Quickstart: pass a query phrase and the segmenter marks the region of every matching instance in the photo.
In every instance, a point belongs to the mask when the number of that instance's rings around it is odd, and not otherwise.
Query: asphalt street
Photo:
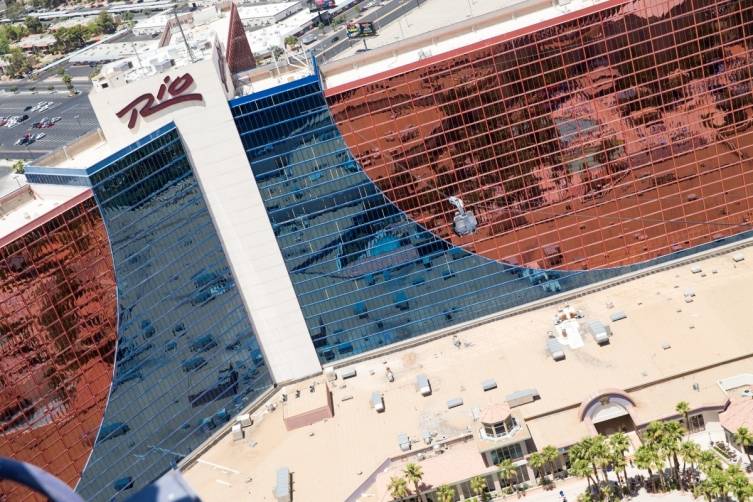
[[[14,94],[0,93],[0,116],[6,117],[16,115],[29,114],[29,119],[12,128],[0,127],[0,158],[31,160],[42,156],[67,144],[99,126],[85,92],[75,96],[69,96],[66,92],[50,93],[45,91],[36,94],[24,93]],[[17,146],[13,144],[29,130],[34,134],[42,132],[47,136],[29,145]],[[63,118],[52,127],[44,129],[33,129],[31,125],[45,117],[51,118],[56,116]],[[52,101],[55,105],[43,112],[23,112],[26,106],[32,106],[41,101]]]

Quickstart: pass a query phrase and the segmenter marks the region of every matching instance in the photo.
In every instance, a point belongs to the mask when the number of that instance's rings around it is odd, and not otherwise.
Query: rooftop
[[[736,431],[741,427],[746,427],[749,431],[753,431],[753,393],[751,393],[751,386],[749,385],[735,389],[731,394],[731,403],[725,412],[720,415],[720,420],[723,426],[728,430],[733,432]]]
[[[106,62],[131,57],[138,55],[143,58],[149,58],[158,48],[159,41],[155,39],[151,39],[146,41],[120,42],[93,45],[88,48],[73,55],[70,59],[72,63],[81,62]]]
[[[337,58],[322,65],[322,72],[326,88],[331,89],[341,87],[346,88],[357,81],[432,57],[439,56],[463,47],[507,34],[524,28],[551,20],[568,13],[603,3],[607,0],[572,0],[564,5],[553,5],[552,0],[504,0],[501,4],[492,0],[470,0],[463,2],[448,0],[426,0],[422,5],[396,21],[381,28],[378,37],[366,40],[370,51],[354,54],[360,45],[350,49]]]
[[[108,143],[101,130],[97,129],[82,136],[65,146],[37,159],[33,162],[34,166],[45,167],[72,168],[77,168],[84,169],[103,159],[116,151],[113,145]]]
[[[86,192],[86,188],[49,185],[24,185],[16,190],[0,197],[0,247],[6,243],[16,238],[16,233],[28,225],[39,225],[45,221],[44,216],[51,213],[56,215],[59,207],[77,203],[76,197]],[[17,233],[23,235],[27,230]]]
[[[43,48],[56,44],[56,39],[54,35],[46,34],[33,34],[27,36],[12,45],[22,49]]]
[[[246,5],[242,5],[238,7],[238,11],[242,20],[250,19],[271,17],[276,15],[299,4],[299,2],[283,2],[279,3],[258,4]]]
[[[302,27],[310,22],[313,18],[317,17],[317,12],[308,12],[308,9],[303,9],[290,16],[271,25],[257,30],[246,32],[250,44],[254,53],[264,53],[270,51],[271,47],[276,46],[282,47],[284,44],[284,39],[300,31]]]
[[[587,425],[579,419],[579,405],[603,389],[622,389],[634,400],[636,425],[675,415],[674,406],[680,400],[687,400],[693,409],[705,406],[723,407],[729,398],[718,381],[749,371],[753,358],[753,339],[748,334],[747,300],[753,293],[753,252],[746,250],[747,260],[735,264],[728,253],[692,264],[704,273],[691,273],[691,264],[669,269],[578,298],[570,303],[590,320],[606,322],[615,310],[625,311],[627,318],[611,324],[611,343],[603,347],[587,336],[584,348],[566,351],[566,360],[555,363],[545,349],[556,307],[543,308],[473,327],[459,334],[459,349],[446,337],[347,366],[357,370],[356,377],[331,383],[335,417],[288,433],[284,428],[281,409],[258,411],[253,427],[246,429],[246,440],[234,442],[225,436],[185,470],[185,477],[204,500],[211,502],[253,496],[254,500],[271,500],[276,469],[287,466],[292,471],[297,495],[308,502],[344,500],[374,473],[377,482],[364,489],[364,496],[380,501],[380,473],[386,466],[396,465],[405,454],[399,448],[397,435],[404,434],[419,442],[425,433],[432,432],[438,441],[456,441],[460,457],[466,449],[479,447],[464,440],[471,435],[478,436],[479,423],[473,420],[482,409],[504,402],[505,396],[522,389],[537,388],[541,398],[512,408],[512,415],[522,417],[537,445],[567,446],[590,434]],[[431,382],[432,394],[424,398],[416,389],[416,375],[425,374]],[[385,411],[377,414],[370,406],[370,397],[375,390],[383,395]],[[493,378],[499,387],[485,392],[481,382]],[[447,400],[462,398],[461,405],[448,410]],[[696,293],[691,304],[685,301],[688,288]],[[385,377],[386,366],[395,374],[392,384]],[[415,462],[416,445],[409,458]],[[455,445],[446,453],[455,456]]]

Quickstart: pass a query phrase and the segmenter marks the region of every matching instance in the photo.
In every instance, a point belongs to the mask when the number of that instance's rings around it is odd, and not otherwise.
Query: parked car
[[[42,138],[46,137],[46,133],[41,132],[34,135],[34,139],[38,141],[39,140],[44,139]]]
[[[29,105],[25,107],[23,111],[26,112],[30,111],[31,109],[32,111],[33,106],[31,105]]]

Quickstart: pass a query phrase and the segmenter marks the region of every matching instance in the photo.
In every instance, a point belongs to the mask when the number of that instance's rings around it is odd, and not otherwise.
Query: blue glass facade
[[[208,438],[212,431],[271,386],[271,379],[232,276],[213,223],[176,128],[172,124],[144,138],[140,142],[86,170],[57,169],[56,177],[87,177],[101,211],[110,240],[118,290],[118,332],[116,366],[109,400],[94,448],[77,489],[88,500],[106,500],[120,489],[143,486],[153,480]],[[29,173],[31,182],[55,182],[43,168],[32,168]]]
[[[238,128],[320,360],[325,363],[461,323],[665,261],[717,245],[718,241],[635,265],[588,271],[559,271],[522,268],[486,258],[452,245],[414,222],[387,199],[362,170],[345,145],[333,120],[317,79],[312,77],[230,102]],[[733,237],[737,240],[750,234],[746,232]]]

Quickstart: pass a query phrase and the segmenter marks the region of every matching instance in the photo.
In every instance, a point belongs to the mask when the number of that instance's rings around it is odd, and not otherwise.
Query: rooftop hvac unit
[[[151,66],[153,67],[156,72],[164,72],[172,67],[172,60],[168,58],[163,58],[161,59],[157,59],[150,61]]]

